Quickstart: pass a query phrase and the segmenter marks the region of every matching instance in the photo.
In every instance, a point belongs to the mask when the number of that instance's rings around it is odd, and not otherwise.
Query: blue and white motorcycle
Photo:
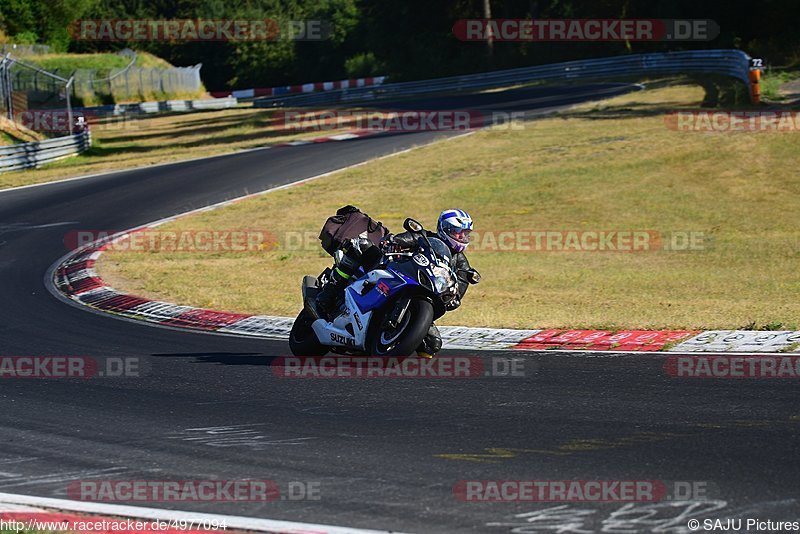
[[[457,278],[451,267],[451,251],[439,238],[428,237],[422,225],[413,219],[406,219],[403,227],[417,237],[417,249],[412,252],[386,252],[375,268],[364,273],[345,289],[344,300],[338,314],[330,321],[320,317],[315,305],[318,291],[327,280],[328,269],[318,277],[305,276],[302,286],[304,307],[293,324],[289,341],[291,352],[296,356],[321,356],[330,351],[345,354],[363,354],[375,356],[400,357],[409,355],[420,345],[432,322],[446,313],[445,302],[457,295]]]

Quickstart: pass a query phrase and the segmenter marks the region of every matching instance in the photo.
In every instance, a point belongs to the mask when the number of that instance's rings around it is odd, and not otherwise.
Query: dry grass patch
[[[282,120],[275,117],[274,110],[248,108],[164,115],[140,118],[108,118],[92,126],[93,146],[84,154],[36,169],[0,174],[0,188],[52,181],[70,177],[107,171],[148,166],[159,163],[178,161],[195,157],[215,155],[308,137],[318,137],[342,132],[347,128],[327,130],[323,132],[306,132],[284,128]]]
[[[800,176],[797,172],[799,139],[792,133],[730,134],[681,133],[665,128],[663,112],[699,104],[703,95],[699,87],[677,86],[636,93],[576,108],[566,114],[529,123],[521,130],[491,130],[375,162],[329,177],[177,221],[168,230],[262,228],[283,237],[286,232],[317,232],[325,217],[340,206],[352,202],[396,230],[406,214],[432,226],[439,211],[453,206],[469,210],[482,230],[637,230],[703,232],[707,249],[687,252],[474,252],[470,258],[485,280],[471,289],[461,309],[445,318],[444,323],[511,327],[720,328],[769,325],[797,328],[800,306],[797,267],[800,256]],[[108,253],[101,258],[99,270],[117,288],[180,303],[243,312],[295,315],[300,305],[299,286],[302,274],[319,272],[330,260],[317,246],[301,250],[280,249],[253,253]]]

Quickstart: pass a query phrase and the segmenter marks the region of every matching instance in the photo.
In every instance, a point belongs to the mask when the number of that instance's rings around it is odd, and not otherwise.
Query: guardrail
[[[142,114],[172,112],[185,112],[199,110],[229,109],[237,106],[238,100],[232,96],[227,98],[220,98],[193,100],[178,100],[156,101],[126,104],[119,104],[79,108],[75,108],[75,113],[87,112],[99,115],[111,115]]]
[[[307,106],[360,102],[446,92],[458,92],[483,89],[536,81],[564,81],[635,77],[655,75],[697,73],[715,74],[733,77],[745,84],[749,92],[751,85],[749,74],[750,56],[739,50],[696,50],[688,51],[631,55],[560,63],[417,81],[385,84],[379,87],[359,88],[291,96],[258,99],[254,101],[254,107]]]
[[[74,155],[78,154],[89,148],[91,144],[91,133],[87,130],[81,133],[69,136],[46,140],[0,147],[0,172],[39,167],[43,164]]]
[[[262,97],[271,97],[294,94],[318,92],[352,88],[358,88],[382,85],[386,80],[387,76],[376,76],[361,78],[333,81],[308,83],[285,86],[266,88],[257,88],[241,90],[221,91],[213,91],[209,93],[213,96],[220,98],[228,96],[232,96],[240,99],[250,99]]]

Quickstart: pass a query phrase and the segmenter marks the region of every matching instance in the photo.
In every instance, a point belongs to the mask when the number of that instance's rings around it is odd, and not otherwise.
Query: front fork
[[[402,323],[402,320],[407,312],[410,304],[411,298],[407,296],[403,296],[397,301],[392,311],[387,320],[387,325],[394,330],[398,325]]]

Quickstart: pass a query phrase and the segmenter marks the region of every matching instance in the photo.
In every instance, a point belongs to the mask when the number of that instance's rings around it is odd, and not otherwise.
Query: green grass
[[[125,68],[130,62],[130,58],[119,54],[109,53],[79,54],[64,54],[33,55],[25,58],[26,62],[35,64],[46,70],[53,72],[57,70],[59,74],[66,75],[77,69],[93,69],[98,71],[96,75],[99,78],[106,76],[113,69]],[[173,67],[167,61],[148,53],[138,52],[135,67],[168,68]]]
[[[0,145],[4,146],[16,144],[18,141],[17,139],[2,131],[0,131]]]
[[[675,131],[665,127],[664,112],[698,105],[704,95],[700,88],[680,86],[635,93],[529,123],[521,130],[495,129],[385,159],[331,176],[176,221],[161,229],[263,229],[280,237],[297,230],[314,236],[327,216],[343,204],[354,203],[396,231],[405,216],[413,216],[430,227],[441,209],[457,207],[471,211],[479,231],[528,230],[650,230],[661,233],[687,231],[703,233],[705,244],[703,250],[625,253],[587,252],[471,251],[470,260],[483,275],[483,283],[471,288],[460,310],[446,316],[443,323],[481,326],[562,328],[725,328],[780,324],[784,328],[798,328],[800,283],[796,270],[800,256],[800,181],[796,133],[714,134]],[[119,289],[179,303],[242,312],[294,315],[301,305],[298,287],[303,274],[316,274],[331,262],[312,240],[311,247],[299,250],[285,248],[251,253],[106,253],[99,262],[100,273]]]
[[[760,84],[761,88],[762,98],[772,101],[780,101],[786,99],[779,91],[781,85],[800,78],[800,71],[796,70],[784,70],[775,69],[764,71]]]
[[[320,133],[284,129],[282,121],[274,119],[274,110],[241,107],[225,110],[167,114],[140,118],[113,118],[91,125],[93,143],[91,148],[81,155],[56,162],[39,169],[0,173],[0,188],[40,183],[75,176],[127,168],[133,168],[196,157],[230,153],[238,150],[279,143],[306,137],[318,137],[342,132],[337,130]],[[0,118],[0,131],[3,124]]]
[[[104,79],[110,76],[113,70],[123,69],[131,62],[129,57],[111,53],[97,53],[93,54],[51,54],[25,57],[25,60],[67,78],[77,69],[95,70],[94,79]],[[203,87],[195,91],[186,91],[170,93],[139,88],[137,82],[138,78],[134,76],[130,93],[125,91],[122,79],[113,85],[112,94],[106,94],[108,90],[106,84],[98,84],[94,92],[82,90],[85,86],[76,83],[75,105],[91,106],[112,103],[138,102],[151,100],[192,99],[206,97],[206,91]],[[165,69],[174,67],[165,60],[145,52],[138,52],[134,67]]]

